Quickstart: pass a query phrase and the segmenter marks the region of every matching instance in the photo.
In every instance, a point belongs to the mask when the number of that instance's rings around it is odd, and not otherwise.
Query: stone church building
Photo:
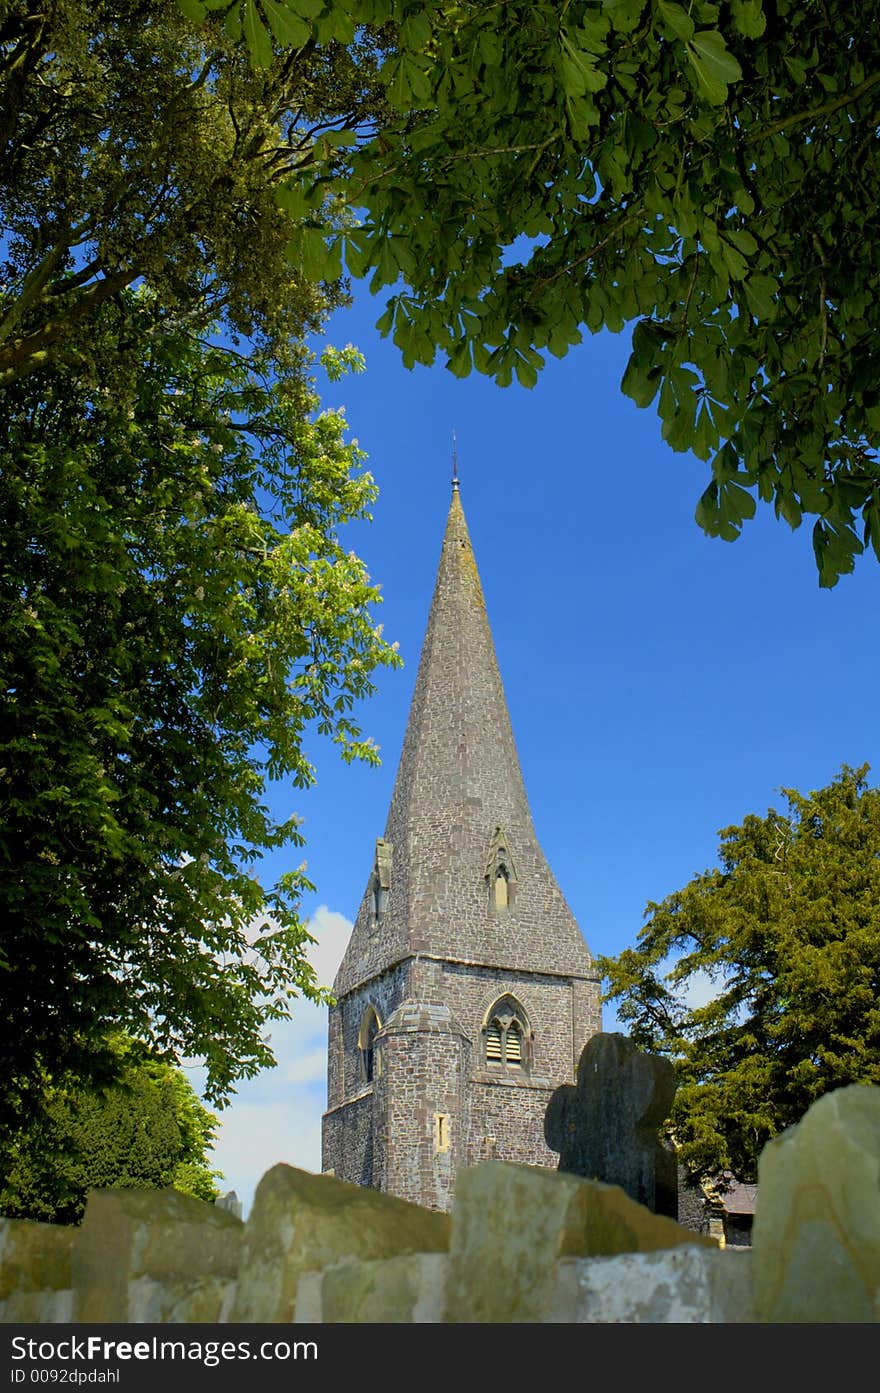
[[[560,1083],[572,1081],[584,1042],[600,1028],[600,982],[585,941],[536,840],[471,543],[455,479],[429,621],[384,836],[376,841],[373,868],[335,984],[329,1027],[328,1107],[323,1120],[323,1169],[342,1179],[378,1189],[434,1209],[449,1209],[456,1169],[490,1158],[556,1168],[558,1157],[544,1142],[543,1118],[551,1093]]]

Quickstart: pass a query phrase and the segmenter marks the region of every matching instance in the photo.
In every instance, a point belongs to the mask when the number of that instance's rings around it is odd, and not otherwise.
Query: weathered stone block
[[[741,1323],[754,1321],[751,1284],[751,1252],[714,1252],[684,1244],[670,1249],[626,1254],[604,1258],[565,1258],[557,1264],[556,1286],[551,1321],[581,1323]]]
[[[759,1158],[758,1199],[753,1231],[753,1253],[756,1320],[778,1322],[866,1322],[880,1320],[880,1087],[854,1085],[831,1092],[815,1102],[797,1125],[767,1144]]]
[[[239,1262],[244,1226],[234,1215],[169,1188],[161,1191],[116,1190],[90,1191],[84,1219],[73,1250],[74,1318],[80,1322],[211,1322],[228,1318]]]
[[[305,1274],[300,1283],[296,1312],[296,1320],[329,1323],[440,1323],[444,1320],[448,1254],[439,1252],[404,1255],[382,1260],[344,1261],[319,1274]]]
[[[294,1319],[299,1279],[303,1273],[328,1267],[348,1258],[374,1259],[405,1254],[446,1251],[449,1243],[449,1216],[324,1175],[320,1176],[281,1164],[271,1169],[259,1183],[245,1233],[237,1296],[230,1319],[245,1322],[288,1322]]]
[[[38,1223],[25,1220],[0,1219],[0,1323],[34,1323],[67,1321],[71,1319],[73,1303],[71,1267],[75,1228]]]
[[[642,1052],[624,1034],[599,1032],[586,1043],[579,1059],[576,1085],[562,1084],[552,1096],[546,1112],[544,1128],[548,1145],[560,1154],[559,1171],[620,1186],[630,1197],[656,1213],[677,1214],[677,1182],[673,1157],[658,1143],[658,1128],[670,1110],[676,1090],[674,1068],[668,1059]]]
[[[671,1248],[683,1244],[715,1249],[714,1240],[685,1230],[672,1220],[658,1216],[631,1200],[619,1187],[535,1168],[489,1162],[459,1173],[454,1201],[446,1318],[453,1322],[529,1322],[553,1320],[556,1259],[568,1256],[609,1256],[621,1253]]]

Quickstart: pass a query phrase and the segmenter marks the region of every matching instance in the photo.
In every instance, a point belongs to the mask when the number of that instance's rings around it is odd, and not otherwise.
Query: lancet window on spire
[[[491,910],[497,913],[504,913],[514,902],[516,877],[513,861],[508,848],[506,835],[501,827],[496,827],[490,845],[485,874],[489,889],[489,905]]]
[[[530,1067],[532,1035],[525,1012],[520,1003],[508,994],[499,999],[490,1009],[485,1018],[482,1033],[485,1065],[492,1070],[519,1072]]]

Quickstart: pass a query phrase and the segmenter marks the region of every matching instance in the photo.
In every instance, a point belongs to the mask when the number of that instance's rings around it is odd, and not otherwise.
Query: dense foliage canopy
[[[120,1058],[121,1072],[117,1082],[103,1091],[89,1089],[71,1077],[44,1088],[39,1114],[3,1157],[3,1178],[0,1182],[0,1214],[51,1223],[77,1224],[82,1218],[88,1189],[125,1188],[148,1189],[172,1187],[205,1201],[214,1201],[219,1193],[207,1153],[212,1145],[217,1121],[201,1104],[183,1073],[167,1064],[140,1055],[120,1036],[109,1045]]]
[[[296,912],[304,873],[292,869],[275,885],[262,883],[257,865],[264,850],[300,842],[294,807],[279,821],[265,807],[266,780],[284,778],[303,788],[314,776],[301,742],[311,724],[337,741],[346,757],[376,758],[351,716],[352,703],[371,691],[375,665],[397,660],[368,615],[376,595],[357,557],[342,550],[336,530],[368,507],[374,492],[338,412],[309,416],[316,402],[301,379],[265,381],[258,362],[155,325],[162,312],[145,293],[125,298],[93,332],[92,359],[113,386],[95,392],[66,372],[32,373],[7,387],[0,431],[0,602],[3,612],[2,820],[0,824],[0,927],[2,1078],[0,1096],[15,1111],[26,1078],[93,1071],[107,1027],[122,1028],[161,1051],[207,1059],[210,1097],[222,1100],[234,1079],[273,1061],[262,1030],[298,991],[320,997],[303,952],[309,938]],[[120,375],[132,339],[147,351],[137,372]],[[342,369],[339,354],[326,358],[333,372]]]
[[[409,363],[431,363],[439,349],[453,373],[488,372],[500,383],[535,384],[547,353],[561,356],[583,333],[634,325],[633,350],[622,388],[642,407],[656,401],[664,440],[711,463],[711,478],[697,508],[697,520],[709,533],[733,540],[755,510],[755,492],[794,528],[810,514],[820,583],[830,587],[867,545],[880,557],[880,377],[877,360],[880,266],[876,211],[880,197],[880,25],[854,0],[504,0],[179,0],[193,19],[224,17],[228,31],[246,42],[256,66],[270,61],[273,43],[303,54],[332,35],[351,41],[371,27],[383,37],[381,80],[396,117],[374,134],[349,128],[352,157],[346,177],[334,181],[331,165],[292,179],[287,197],[295,200],[314,177],[364,214],[361,228],[341,233],[348,268],[393,291],[381,322]],[[638,507],[638,497],[621,485],[621,508]]]
[[[370,617],[377,590],[339,535],[348,519],[365,516],[376,493],[340,412],[320,411],[307,339],[343,294],[293,255],[299,222],[276,201],[274,188],[311,150],[325,121],[360,119],[369,97],[369,44],[279,63],[259,74],[222,34],[200,39],[170,0],[11,2],[0,23],[3,281],[0,297],[0,682],[0,1125],[10,1133],[39,1106],[45,1077],[102,1081],[119,1067],[106,1033],[119,1028],[169,1059],[204,1058],[211,1101],[223,1103],[235,1081],[273,1061],[264,1028],[299,994],[322,996],[303,954],[309,938],[297,910],[304,874],[262,877],[258,861],[267,850],[301,843],[294,805],[276,818],[265,804],[270,779],[306,786],[314,775],[302,744],[310,727],[331,737],[346,758],[376,759],[353,711],[377,666],[398,661]],[[354,351],[326,352],[323,363],[333,378],[361,364]],[[339,221],[330,199],[321,214],[329,228]]]
[[[673,1059],[679,1082],[671,1123],[685,1164],[704,1175],[731,1170],[742,1179],[755,1179],[758,1154],[767,1140],[798,1120],[814,1100],[832,1089],[855,1083],[880,1084],[880,789],[867,785],[867,765],[857,771],[845,766],[829,786],[805,795],[786,789],[787,813],[770,809],[765,817],[751,815],[721,832],[720,867],[697,876],[684,888],[649,906],[637,947],[599,962],[620,1019],[639,1046]]]
[[[318,329],[340,297],[340,289],[312,272],[307,228],[280,205],[275,193],[291,176],[316,162],[316,138],[340,120],[372,131],[384,107],[376,89],[374,46],[368,41],[280,58],[270,71],[252,71],[247,56],[215,26],[196,34],[172,0],[8,0],[0,24],[0,213],[4,262],[0,300],[0,384],[51,361],[89,372],[89,342],[96,313],[125,287],[146,279],[165,320],[220,328],[254,340],[285,363],[307,333]],[[325,228],[336,226],[345,211],[330,197],[320,207]]]

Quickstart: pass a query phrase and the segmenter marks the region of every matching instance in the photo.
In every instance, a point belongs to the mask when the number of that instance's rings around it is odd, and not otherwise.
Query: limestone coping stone
[[[756,1320],[767,1322],[871,1322],[880,1320],[880,1086],[854,1084],[831,1092],[814,1102],[798,1123],[767,1144],[759,1157],[757,1206],[752,1235]]]
[[[453,1208],[446,1318],[452,1322],[539,1322],[553,1319],[556,1260],[568,1256],[594,1257],[671,1248],[684,1244],[716,1249],[715,1240],[684,1229],[673,1220],[655,1215],[628,1197],[621,1188],[541,1168],[490,1161],[458,1172]]]
[[[569,1258],[559,1260],[551,1321],[579,1323],[750,1323],[754,1321],[751,1274],[751,1253],[748,1249],[715,1251],[684,1245],[670,1249],[622,1254],[615,1257]]]
[[[321,1273],[306,1273],[299,1284],[296,1321],[330,1323],[440,1323],[444,1321],[448,1254],[438,1252],[403,1255],[386,1259],[341,1262]]]
[[[236,1322],[291,1322],[295,1317],[299,1279],[304,1273],[324,1269],[347,1259],[389,1258],[405,1254],[443,1252],[449,1247],[450,1220],[447,1214],[426,1209],[398,1198],[336,1179],[279,1164],[266,1173],[259,1184],[245,1229],[237,1296],[229,1319]]]
[[[44,1321],[63,1321],[71,1319],[73,1302],[72,1283],[72,1252],[76,1230],[70,1227],[13,1219],[0,1219],[0,1323],[38,1323]]]
[[[84,1219],[74,1244],[72,1267],[76,1320],[84,1323],[175,1320],[216,1321],[229,1303],[229,1288],[238,1271],[244,1225],[232,1213],[171,1189],[146,1191],[122,1189],[89,1192]]]

